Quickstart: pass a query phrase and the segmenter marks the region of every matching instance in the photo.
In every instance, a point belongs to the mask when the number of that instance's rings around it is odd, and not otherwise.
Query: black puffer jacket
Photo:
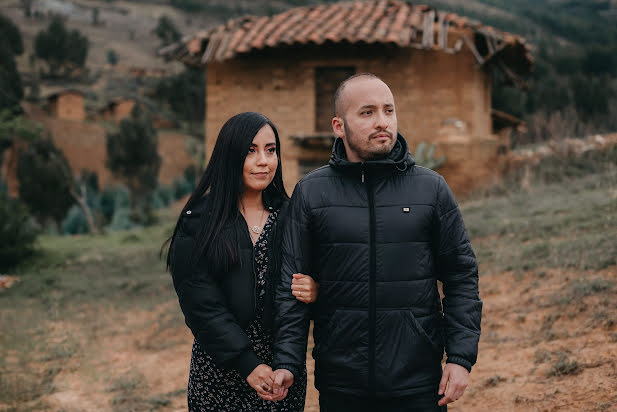
[[[190,267],[189,263],[194,244],[194,238],[202,222],[201,217],[208,214],[208,197],[201,199],[188,210],[183,211],[176,234],[172,241],[170,251],[170,266],[174,285],[186,323],[197,340],[207,353],[213,357],[218,366],[236,369],[245,378],[263,361],[252,349],[252,345],[244,330],[256,316],[256,285],[255,281],[253,247],[246,223],[241,214],[227,226],[226,230],[234,230],[242,263],[227,273],[217,274],[208,272],[206,259],[202,258],[194,268]],[[281,210],[269,234],[268,243],[269,262],[273,262],[268,271],[267,285],[271,285],[279,279],[280,267],[280,248],[284,223],[286,219],[288,201],[270,201],[264,195],[264,203],[269,210]],[[266,287],[264,314],[264,325],[270,330],[273,322],[273,288]]]
[[[329,165],[310,173],[297,184],[291,202],[283,242],[282,280],[276,289],[275,303],[277,311],[274,356],[274,367],[289,369],[295,375],[305,358],[309,318],[308,307],[295,299],[289,292],[293,272],[309,274],[322,284],[314,311],[314,350],[316,387],[321,390],[337,391],[362,396],[403,396],[426,391],[436,391],[442,373],[440,363],[445,346],[448,362],[460,364],[470,370],[477,357],[482,303],[479,298],[477,263],[465,230],[461,214],[452,194],[442,177],[433,171],[415,165],[404,139],[400,134],[388,159],[354,164],[347,160],[342,140],[337,138]],[[443,282],[443,311],[437,284],[438,279]]]

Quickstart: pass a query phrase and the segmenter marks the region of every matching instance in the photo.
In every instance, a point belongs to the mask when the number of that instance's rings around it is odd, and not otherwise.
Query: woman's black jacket
[[[212,357],[218,366],[236,369],[245,379],[255,367],[264,362],[252,349],[252,344],[244,330],[256,316],[256,275],[254,269],[253,247],[245,220],[240,213],[224,230],[231,230],[237,241],[241,262],[226,273],[210,273],[206,259],[202,257],[197,264],[191,267],[190,263],[196,235],[201,224],[209,224],[208,213],[208,197],[199,200],[188,209],[183,211],[170,247],[170,268],[174,285],[186,323],[201,346]],[[265,207],[271,211],[280,209],[279,215],[269,233],[268,246],[268,261],[273,263],[268,269],[263,324],[267,330],[271,329],[273,316],[273,283],[279,276],[282,227],[286,217],[287,201],[268,201],[264,195]]]

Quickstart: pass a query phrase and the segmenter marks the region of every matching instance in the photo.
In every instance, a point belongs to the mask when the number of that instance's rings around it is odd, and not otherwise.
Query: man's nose
[[[388,125],[388,123],[385,114],[381,112],[378,112],[375,117],[375,128],[380,129],[387,129]]]

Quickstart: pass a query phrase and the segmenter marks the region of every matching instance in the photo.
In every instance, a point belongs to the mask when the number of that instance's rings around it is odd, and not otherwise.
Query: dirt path
[[[617,373],[615,357],[617,344],[617,267],[600,272],[583,274],[554,271],[534,272],[518,276],[510,273],[481,277],[481,294],[485,304],[479,360],[473,371],[467,394],[448,409],[452,411],[606,411],[617,410]],[[79,343],[83,355],[71,357],[54,379],[55,391],[45,399],[50,410],[79,411],[151,410],[164,411],[186,411],[185,393],[192,337],[185,326],[172,323],[165,315],[175,309],[171,303],[149,312],[135,313],[111,329],[94,334],[76,330],[71,334]],[[318,411],[318,395],[312,384],[313,360],[308,355],[309,381],[306,411]],[[61,325],[64,330],[71,329],[71,325]]]

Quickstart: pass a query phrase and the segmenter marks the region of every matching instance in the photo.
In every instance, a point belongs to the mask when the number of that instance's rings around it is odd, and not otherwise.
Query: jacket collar
[[[359,172],[362,170],[378,170],[384,172],[388,172],[403,171],[416,164],[410,153],[407,142],[402,135],[398,132],[396,142],[391,152],[385,159],[373,160],[362,162],[352,162],[348,160],[343,140],[342,138],[337,138],[334,143],[332,154],[328,165],[341,170],[349,172]]]

